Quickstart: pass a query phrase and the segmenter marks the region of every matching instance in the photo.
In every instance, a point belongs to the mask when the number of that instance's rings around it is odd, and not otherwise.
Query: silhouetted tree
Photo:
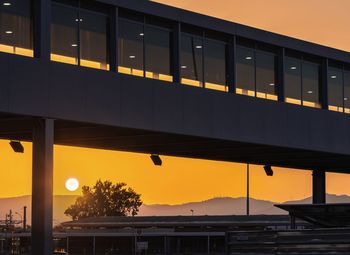
[[[139,208],[142,204],[141,195],[136,193],[133,189],[129,187],[124,183],[118,183],[114,184],[110,181],[104,181],[98,180],[93,187],[85,186],[82,187],[82,196],[78,197],[73,205],[66,209],[64,213],[68,216],[71,216],[73,220],[76,220],[89,217],[114,216],[126,216],[130,215],[134,216],[138,214]]]

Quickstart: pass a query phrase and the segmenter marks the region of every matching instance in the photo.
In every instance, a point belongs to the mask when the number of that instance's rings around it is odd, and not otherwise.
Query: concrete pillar
[[[33,125],[33,145],[32,180],[32,241],[32,255],[51,255],[53,251],[53,239],[52,223],[53,217],[53,156],[54,134],[54,121],[47,119],[35,119]]]
[[[313,181],[313,192],[312,196],[313,200],[313,204],[325,204],[326,202],[326,172],[322,170],[314,170],[312,175]]]

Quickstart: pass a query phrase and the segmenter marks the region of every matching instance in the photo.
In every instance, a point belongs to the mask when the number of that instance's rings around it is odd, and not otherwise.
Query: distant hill
[[[220,197],[222,198],[215,198],[199,202],[194,202],[175,205],[164,205],[160,204],[144,205],[140,208],[139,216],[157,216],[184,215],[191,215],[193,210],[195,215],[241,215],[246,213],[246,198]],[[22,214],[23,206],[27,206],[28,210],[28,224],[31,220],[31,196],[20,196],[22,197],[4,198],[0,198],[0,220],[4,219],[6,214],[12,209],[15,220],[20,220],[20,216],[16,212]],[[76,200],[77,196],[63,195],[54,196],[54,214],[53,216],[55,225],[65,221],[69,221],[71,219],[64,215],[64,210]],[[251,214],[263,214],[267,215],[286,214],[286,212],[273,206],[275,203],[271,201],[252,199],[250,201],[250,210]],[[335,195],[327,194],[327,203],[350,203],[350,196],[344,195]],[[311,203],[311,198],[307,198],[302,200],[284,202],[287,204],[304,204]]]

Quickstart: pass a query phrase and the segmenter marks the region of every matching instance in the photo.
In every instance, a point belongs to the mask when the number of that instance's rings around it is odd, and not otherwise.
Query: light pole
[[[247,164],[247,191],[246,200],[247,198],[246,203],[246,215],[249,216],[250,214],[250,206],[249,202],[250,198],[248,197],[250,197],[249,192],[249,185],[250,179],[249,181],[250,173],[250,166],[248,162]]]

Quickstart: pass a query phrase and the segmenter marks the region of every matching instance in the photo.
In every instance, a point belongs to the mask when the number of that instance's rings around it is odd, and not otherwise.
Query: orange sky
[[[70,177],[76,177],[81,183],[91,185],[99,178],[126,182],[138,192],[142,194],[142,198],[145,203],[163,203],[174,204],[192,201],[199,201],[214,197],[230,196],[235,197],[245,196],[246,188],[246,166],[242,164],[228,163],[189,159],[184,159],[168,157],[162,157],[164,163],[163,167],[156,167],[150,162],[149,155],[130,153],[87,149],[59,146],[55,146],[54,187],[54,194],[80,194],[80,191],[74,192],[67,191],[64,186],[65,180]],[[278,202],[295,199],[300,199],[311,195],[311,172],[307,171],[280,169],[276,168],[274,177],[266,177],[261,166],[251,166],[251,196],[255,198],[271,200]],[[7,141],[0,140],[0,150],[1,154],[0,161],[3,177],[0,181],[0,197],[7,197],[31,194],[31,143],[24,143],[25,149],[25,154],[17,154],[13,153]],[[350,195],[350,187],[346,184],[350,179],[343,175],[330,175],[328,179],[328,192],[340,194],[346,193]]]
[[[349,31],[350,21],[349,16],[350,4],[350,0],[294,0],[292,1],[280,0],[185,0],[157,0],[156,2],[167,4],[197,12],[248,25],[270,31],[290,36],[349,51],[350,51],[350,35]]]
[[[81,183],[91,185],[99,178],[122,181],[126,182],[141,194],[145,203],[166,203],[173,204],[191,201],[198,201],[218,196],[230,196],[234,197],[245,196],[245,165],[238,164],[163,157],[164,167],[154,167],[150,161],[148,155],[64,147],[55,146],[55,155],[54,194],[79,194],[80,192],[69,193],[63,186],[66,179],[73,176],[79,179]],[[350,0],[295,0],[291,1],[273,0],[161,0],[157,1],[165,3],[249,25],[350,51],[350,40],[348,11],[350,7]],[[251,180],[251,196],[255,198],[271,200],[278,202],[294,199],[299,199],[311,195],[311,172],[297,170],[275,169],[275,177],[266,177],[261,166],[253,166]],[[16,154],[11,151],[7,141],[0,141],[0,167],[3,176],[0,182],[0,197],[7,197],[31,194],[31,144],[25,143],[26,154]],[[328,174],[327,181],[327,192],[338,194],[350,194],[350,177],[346,175]]]

